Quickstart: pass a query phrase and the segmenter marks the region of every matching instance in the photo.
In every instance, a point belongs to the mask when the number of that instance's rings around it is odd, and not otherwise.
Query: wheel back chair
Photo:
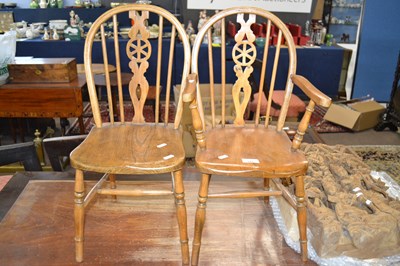
[[[80,263],[83,259],[83,252],[85,209],[95,195],[130,196],[159,196],[174,195],[175,199],[183,264],[189,264],[186,210],[182,172],[185,160],[180,123],[182,112],[182,100],[176,105],[174,122],[168,120],[170,113],[170,95],[174,62],[174,48],[178,46],[175,42],[178,36],[186,36],[181,23],[169,12],[157,6],[142,4],[127,4],[109,10],[98,17],[87,34],[84,50],[84,64],[91,106],[95,123],[87,137],[70,155],[71,165],[76,169],[75,186],[75,228],[76,260]],[[116,185],[116,175],[141,175],[145,176],[171,172],[173,189],[145,190],[138,188],[126,189]],[[104,63],[109,117],[109,122],[102,121],[103,111],[100,107],[94,81],[93,64]],[[155,122],[145,122],[144,107],[150,84],[156,87],[156,107]],[[182,81],[180,85],[184,88],[190,65],[190,45],[187,38],[182,37],[183,55]],[[105,174],[90,192],[86,193],[83,174],[87,171]],[[110,82],[109,63],[116,67],[118,97],[117,108],[113,108],[113,102]],[[121,40],[118,36],[118,21],[125,18],[131,24],[127,40]],[[132,75],[128,88],[129,96],[124,96],[121,75],[123,67],[130,69]],[[103,57],[101,62],[91,54],[99,33]],[[149,17],[156,17],[159,28],[156,36],[151,35],[147,26]],[[165,103],[164,121],[159,121],[159,104],[163,94]],[[110,26],[111,22],[114,38],[105,40],[106,25]],[[128,120],[126,110],[127,105],[133,106],[134,112],[133,118]],[[160,93],[161,87],[165,89],[165,93]]]
[[[306,214],[306,201],[304,185],[304,176],[307,170],[308,163],[303,153],[299,148],[308,125],[315,104],[328,107],[332,100],[323,94],[305,78],[296,74],[296,48],[291,34],[286,26],[278,17],[263,9],[248,7],[237,7],[226,9],[212,16],[199,31],[193,44],[192,53],[191,73],[188,78],[188,88],[184,95],[184,101],[189,103],[198,146],[195,158],[196,166],[202,174],[198,197],[198,202],[195,219],[195,231],[191,259],[192,265],[198,265],[202,233],[204,226],[207,198],[238,198],[263,197],[267,202],[269,196],[283,196],[297,212],[302,260],[307,261]],[[258,177],[264,180],[257,191],[233,191],[209,193],[210,180],[212,175],[248,177]],[[298,86],[310,100],[292,142],[285,132],[284,127],[293,85]],[[277,79],[284,74],[284,100],[276,124],[265,118],[265,122],[260,122],[260,102],[265,78],[269,87],[268,104],[266,114],[268,119],[271,108],[271,96],[275,88]],[[220,65],[222,98],[221,113],[216,112],[216,104],[211,96],[211,113],[210,118],[204,113],[199,81],[209,77],[210,85],[210,95],[214,95],[216,91],[214,82],[214,65]],[[253,70],[252,65],[257,57],[257,51],[262,61],[257,101],[258,103],[254,121],[245,121],[244,116],[252,92],[249,82],[249,77]],[[256,48],[255,43],[256,37],[250,27],[257,20],[266,24],[265,48]],[[228,116],[226,80],[229,74],[235,78],[231,95],[234,105],[234,121],[230,124],[226,121]],[[221,57],[216,59],[212,56],[218,49],[212,48],[212,29],[217,24],[221,25]],[[198,68],[199,61],[204,59],[199,54],[204,38],[208,39],[208,50],[209,72]],[[240,26],[233,40],[226,39],[225,24],[233,17]],[[293,180],[295,187],[294,196],[284,184],[286,180]],[[227,53],[228,48],[232,49],[231,57],[234,63],[232,69],[225,66],[231,61]],[[277,38],[276,46],[271,47],[269,41],[272,37]],[[272,27],[276,28],[277,36],[272,36]],[[232,45],[225,45],[230,41],[234,41]],[[220,64],[214,64],[215,60],[220,60]],[[226,186],[229,191],[229,179]],[[216,119],[220,114],[222,119]],[[274,186],[270,185],[272,179]]]

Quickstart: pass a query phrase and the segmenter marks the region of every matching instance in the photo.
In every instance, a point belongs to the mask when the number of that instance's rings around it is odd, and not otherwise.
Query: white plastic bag
[[[7,66],[8,64],[13,62],[15,58],[16,48],[16,32],[14,31],[9,31],[2,35],[0,35],[0,48],[1,46],[0,53],[0,85],[6,84],[9,74]]]

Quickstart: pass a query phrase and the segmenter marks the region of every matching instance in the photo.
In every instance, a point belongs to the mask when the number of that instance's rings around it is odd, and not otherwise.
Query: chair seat
[[[307,161],[303,153],[300,150],[292,151],[291,146],[291,142],[285,132],[279,132],[272,128],[256,127],[226,128],[209,129],[205,134],[207,145],[206,150],[198,150],[196,156],[196,165],[202,172],[212,174],[222,174],[226,173],[243,176],[260,177],[287,177],[293,175],[305,174],[307,167]]]
[[[183,167],[185,160],[184,148],[182,142],[182,131],[160,125],[155,126],[151,124],[136,125],[128,123],[123,124],[106,124],[101,128],[93,127],[84,142],[71,153],[71,164],[74,168],[86,171],[120,174],[151,174],[169,172],[178,170]]]

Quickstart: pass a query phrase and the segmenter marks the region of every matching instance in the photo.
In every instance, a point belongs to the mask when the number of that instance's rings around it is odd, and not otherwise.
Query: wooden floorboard
[[[107,198],[99,198],[88,208],[86,224],[86,238],[83,265],[180,265],[181,257],[173,198],[168,197],[134,200],[120,197],[117,201]],[[73,181],[37,180],[28,183],[20,196],[0,224],[0,265],[74,265]],[[204,229],[202,250],[200,256],[200,265],[302,265],[300,256],[286,245],[273,217],[270,206],[266,206],[261,199],[211,199],[208,204],[206,225]],[[192,240],[198,180],[185,180],[190,245]],[[170,188],[170,182],[162,181],[135,181],[136,184],[153,186],[157,183]],[[211,183],[210,190],[216,190],[226,184],[217,179]],[[259,181],[251,180],[244,182],[246,187],[262,185]],[[228,185],[233,189],[239,188],[243,182],[232,181]],[[316,265],[312,261],[305,265]],[[93,183],[88,180],[88,186]]]

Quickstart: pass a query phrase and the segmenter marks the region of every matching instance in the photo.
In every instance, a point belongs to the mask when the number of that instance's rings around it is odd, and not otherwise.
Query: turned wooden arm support
[[[182,101],[190,104],[196,97],[196,90],[197,78],[197,74],[189,74],[188,79],[187,77],[186,87],[184,88]]]
[[[331,102],[331,98],[327,96],[316,88],[312,83],[302,76],[298,75],[293,75],[291,78],[294,84],[300,88],[310,99],[309,103],[306,108],[306,111],[300,122],[295,136],[292,143],[292,148],[297,150],[300,146],[304,135],[308,127],[311,116],[314,110],[315,104],[326,108],[330,106]]]
[[[203,125],[200,114],[198,108],[196,93],[197,79],[197,74],[194,74],[194,73],[189,75],[187,79],[186,86],[183,91],[182,98],[183,102],[188,103],[191,111],[192,117],[192,123],[196,136],[197,143],[198,145],[201,149],[205,149],[206,145],[205,144],[205,138],[203,130]]]

